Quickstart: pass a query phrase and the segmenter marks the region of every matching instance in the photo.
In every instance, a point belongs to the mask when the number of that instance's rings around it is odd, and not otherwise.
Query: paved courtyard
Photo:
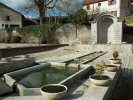
[[[133,54],[129,53],[120,53],[120,57],[118,57],[122,59],[122,71],[121,76],[116,87],[114,92],[112,96],[113,97],[109,99],[111,100],[127,100],[127,97],[129,100],[133,100],[133,69],[132,71],[133,65]],[[90,81],[87,79],[80,80],[74,84],[72,89],[75,88],[76,88],[74,92],[69,91],[65,98],[61,100],[88,100],[89,97],[86,95],[90,92],[87,92],[89,88],[88,88],[90,85]],[[74,50],[71,48],[70,50],[70,47],[65,47],[52,51],[45,52],[33,54],[30,55],[36,57],[37,61],[38,61],[42,62],[44,59],[49,59],[53,57],[51,56],[57,57],[55,56],[61,55],[68,54],[68,58],[77,54],[76,51],[74,54]],[[8,97],[0,98],[3,100],[31,100],[29,99],[36,100],[43,100],[43,97],[41,96],[9,96]],[[89,64],[95,65],[95,63],[100,61],[101,60],[105,60],[107,64],[108,62],[109,64],[109,59],[110,59],[112,55],[111,53],[108,53],[91,62]],[[128,81],[124,82],[123,82],[124,80],[122,79],[126,79]],[[69,54],[73,52],[73,55]],[[92,96],[95,96],[95,94],[92,94]],[[48,55],[52,57],[50,57],[48,58]],[[125,98],[126,99],[121,99],[121,98]],[[78,84],[78,88],[77,86],[76,84]],[[102,88],[101,91],[102,93]],[[79,84],[80,82],[80,86]],[[126,91],[126,95],[125,93]]]

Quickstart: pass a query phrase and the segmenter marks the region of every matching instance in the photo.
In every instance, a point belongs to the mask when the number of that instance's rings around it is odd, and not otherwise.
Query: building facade
[[[0,4],[0,29],[4,29],[18,27],[22,27],[22,20],[24,16],[18,12],[1,3]]]
[[[132,3],[133,0],[85,0],[83,7],[83,9],[87,11],[88,13],[88,15],[92,15],[97,14],[104,12],[110,12],[117,17],[124,17],[129,15],[130,13],[130,11]]]

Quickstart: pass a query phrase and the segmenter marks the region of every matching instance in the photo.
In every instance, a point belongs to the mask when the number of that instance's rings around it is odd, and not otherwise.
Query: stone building
[[[83,9],[87,11],[88,13],[88,15],[97,14],[104,12],[110,12],[114,15],[118,17],[124,17],[130,14],[130,11],[133,0],[85,0],[83,7]]]
[[[107,44],[105,43],[112,44],[121,44],[123,41],[123,25],[124,17],[130,14],[131,4],[132,6],[132,0],[85,0],[83,8],[84,9],[88,12],[88,16],[91,17],[92,17],[93,21],[91,21],[91,43],[96,44]]]

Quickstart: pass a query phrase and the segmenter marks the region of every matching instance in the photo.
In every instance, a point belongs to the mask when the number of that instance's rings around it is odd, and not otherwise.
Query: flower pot
[[[54,100],[59,99],[65,96],[66,93],[68,88],[66,86],[58,84],[47,84],[49,85],[45,85],[41,87],[40,91],[43,96],[46,100]]]
[[[121,62],[121,60],[119,59],[110,59],[111,64],[120,64]]]
[[[92,83],[99,86],[106,86],[110,83],[111,79],[107,76],[105,75],[101,75],[101,77],[100,79],[100,75],[91,75],[89,78]]]
[[[113,72],[117,71],[117,66],[113,65],[107,65],[107,69],[109,72]]]

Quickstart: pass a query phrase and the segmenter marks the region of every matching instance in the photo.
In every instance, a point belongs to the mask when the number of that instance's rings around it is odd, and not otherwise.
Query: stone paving
[[[133,54],[129,53],[121,53],[119,58],[121,58],[123,63],[122,64],[122,71],[121,78],[120,78],[115,91],[114,92],[114,93],[111,99],[110,100],[133,100]],[[63,49],[59,51],[58,52],[59,48],[57,51],[55,49],[52,54],[51,51],[43,53],[31,54],[31,56],[37,57],[37,60],[41,62],[42,60],[43,62],[46,58],[46,62],[47,61],[50,59],[54,61],[58,61],[60,60],[62,62],[66,60],[69,58],[73,58],[74,56],[76,57],[77,55],[77,57],[81,54],[79,52],[76,52],[74,53],[74,50],[70,49],[70,48],[69,46],[69,50],[63,50],[65,48],[61,48]],[[30,100],[30,99],[34,100],[38,100],[38,97],[36,96],[32,97],[34,96],[29,96],[27,97],[12,97],[6,98],[8,97],[1,99],[0,97],[0,100]],[[106,54],[100,57],[92,62],[88,63],[90,64],[90,63],[94,65],[95,65],[95,63],[100,61],[101,60],[105,60],[107,64],[108,62],[109,64],[109,59],[113,56],[111,55],[113,54],[110,53]],[[122,80],[123,82],[123,76],[127,78],[126,79],[129,81],[126,84],[128,86],[125,86],[127,89],[127,91],[124,91],[128,93],[127,96],[129,97],[124,97],[127,99],[123,99],[125,98],[123,97],[126,93],[123,96],[123,89],[125,84],[123,85]],[[86,88],[88,85],[82,81],[81,80],[81,84],[77,90],[78,91],[77,93],[81,92],[81,90],[87,91],[85,90],[88,88]],[[64,60],[58,59],[58,60],[53,57],[58,58],[58,55],[61,55],[59,56],[63,55],[65,56],[62,56],[62,59],[66,59]],[[42,99],[44,98],[40,97],[41,99],[39,100],[44,100]],[[88,100],[88,96],[87,98],[84,100]],[[76,55],[72,55],[72,53],[75,54]],[[65,55],[63,54],[68,54],[67,56]],[[69,55],[71,57],[66,57]],[[48,59],[48,56],[52,56],[50,57]],[[79,55],[77,54],[79,53]]]
[[[112,98],[112,100],[133,100],[133,54],[129,54],[131,55],[126,55],[128,56],[124,58],[128,60],[123,61],[122,65],[122,69],[121,78],[120,78],[118,83],[116,87],[116,89]]]
[[[132,55],[128,53],[124,54],[126,53],[122,53],[119,58],[122,59],[122,69],[124,70],[122,70],[124,74],[122,75],[127,75],[128,77],[127,73],[131,72],[130,73],[131,78],[133,74],[132,75],[133,70],[126,70],[128,69],[126,68],[131,69],[133,65],[132,61],[133,63],[133,55]],[[80,94],[78,95],[75,94],[74,96],[75,100],[83,100],[78,97],[82,96],[84,95],[80,92],[87,92],[87,88],[88,88],[89,81],[82,80],[78,82],[80,83],[79,84],[76,92],[74,93]],[[31,96],[22,97],[24,96],[20,97],[13,97],[3,98],[3,100],[28,100],[33,99],[31,100],[36,100],[40,99],[38,100],[43,100],[42,96],[33,96],[35,97]],[[112,58],[112,54],[110,53],[108,53],[100,57],[92,62],[88,63],[90,64],[90,63],[94,65],[96,64],[94,63],[101,61],[101,60],[105,60],[107,64],[108,62],[109,64],[109,59]],[[114,93],[115,95],[112,96],[111,100],[125,100],[123,99],[118,99],[121,95],[120,90],[122,89],[118,87],[118,84]],[[130,81],[130,93],[129,100],[133,100],[132,98],[133,94],[132,96],[133,91],[132,93],[133,89],[132,91],[133,85],[132,86],[133,82],[133,81]],[[84,97],[84,100],[88,100],[89,97]],[[119,80],[119,83],[121,83],[121,80]],[[72,100],[72,98],[69,98],[69,100]],[[126,100],[128,100],[127,98]]]
[[[37,62],[66,62],[66,61],[74,59],[91,53],[93,52],[74,52],[72,53],[61,56],[54,56],[42,59],[39,61]]]

